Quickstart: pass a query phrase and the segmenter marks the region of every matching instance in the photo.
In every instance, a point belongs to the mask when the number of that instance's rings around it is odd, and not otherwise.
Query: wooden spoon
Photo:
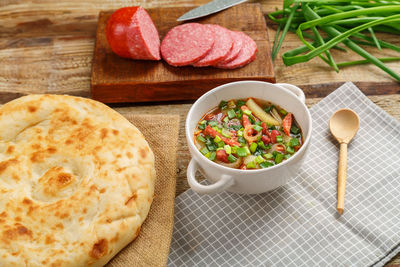
[[[340,144],[340,151],[338,171],[337,199],[337,210],[339,214],[343,214],[344,210],[344,200],[346,180],[347,168],[347,146],[353,138],[357,132],[359,128],[359,117],[353,110],[349,109],[340,109],[333,114],[330,119],[329,126],[330,130],[332,134]]]

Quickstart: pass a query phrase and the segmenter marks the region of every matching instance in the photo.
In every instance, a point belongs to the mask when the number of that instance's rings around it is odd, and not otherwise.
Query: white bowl
[[[305,97],[303,91],[299,88],[293,85],[287,84],[273,84],[265,82],[255,81],[240,81],[227,84],[217,87],[200,97],[191,108],[186,119],[186,136],[192,158],[187,169],[187,176],[189,184],[193,190],[199,193],[217,193],[225,190],[236,193],[255,194],[269,191],[285,184],[298,173],[300,167],[310,142],[312,129],[312,121],[310,113],[305,104]],[[194,143],[194,131],[198,122],[204,115],[217,106],[222,100],[238,99],[252,97],[266,100],[278,105],[288,111],[293,113],[296,120],[302,130],[304,140],[304,144],[293,156],[279,164],[265,169],[251,170],[243,170],[226,167],[218,164],[204,157],[196,147]],[[200,184],[195,178],[196,170],[200,170],[211,184],[207,185]]]

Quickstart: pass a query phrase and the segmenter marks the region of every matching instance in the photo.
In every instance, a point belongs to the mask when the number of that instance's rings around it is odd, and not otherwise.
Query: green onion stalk
[[[363,0],[354,1],[350,0],[284,0],[283,9],[270,13],[268,18],[279,24],[272,51],[272,59],[276,58],[288,31],[296,33],[304,45],[281,54],[284,64],[288,66],[308,61],[317,56],[336,71],[340,68],[363,64],[374,64],[396,80],[400,82],[400,75],[383,63],[386,62],[400,61],[400,56],[377,58],[361,46],[375,46],[378,50],[387,49],[392,50],[400,53],[400,46],[378,39],[377,32],[396,35],[400,37],[400,1],[392,0],[379,1]],[[330,52],[331,48],[347,51],[342,44],[365,59],[361,60],[336,63]],[[312,40],[308,42],[305,38]]]

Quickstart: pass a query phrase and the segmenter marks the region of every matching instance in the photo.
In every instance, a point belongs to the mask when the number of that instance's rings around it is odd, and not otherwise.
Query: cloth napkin
[[[313,120],[313,137],[305,161],[298,175],[286,185],[270,192],[257,195],[242,195],[230,193],[222,193],[215,195],[201,195],[189,190],[178,197],[175,202],[175,223],[168,266],[375,266],[381,266],[400,251],[400,123],[374,104],[352,83],[346,83],[310,109]],[[336,211],[337,171],[339,146],[329,132],[328,124],[330,116],[339,108],[350,108],[357,112],[360,118],[360,128],[355,138],[348,147],[348,171],[344,214],[340,217]]]
[[[153,266],[158,267],[166,265],[168,256],[172,233],[174,213],[174,205],[176,182],[176,152],[178,143],[179,121],[179,116],[175,115],[148,115],[124,114],[124,116],[142,132],[149,144],[155,156],[156,178],[154,199],[148,216],[143,224],[139,235],[136,240],[131,243],[116,255],[107,265],[109,267],[142,266]],[[163,129],[161,132],[154,129]]]

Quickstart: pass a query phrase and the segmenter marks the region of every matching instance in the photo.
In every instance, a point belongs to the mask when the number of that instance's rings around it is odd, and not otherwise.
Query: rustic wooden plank
[[[154,61],[132,60],[119,57],[110,50],[105,34],[106,23],[113,11],[100,13],[93,59],[91,86],[92,98],[106,103],[127,102],[167,101],[176,100],[195,99],[215,87],[229,82],[241,80],[261,80],[271,82],[275,81],[273,65],[271,60],[268,36],[265,20],[259,4],[245,4],[228,9],[217,14],[193,21],[204,24],[218,24],[232,30],[245,32],[254,39],[258,46],[257,59],[244,67],[233,70],[218,69],[213,67],[199,68],[190,66],[182,67],[174,67],[169,65],[164,61]],[[161,39],[173,27],[180,24],[176,20],[179,16],[194,7],[172,7],[168,8],[161,8],[147,9],[159,32]]]
[[[85,1],[71,0],[63,1],[39,0],[32,3],[20,0],[0,2],[0,103],[4,103],[21,95],[32,93],[62,93],[74,95],[90,96],[90,73],[98,11],[109,10],[128,5],[127,1],[117,0],[113,1],[99,0],[91,0]],[[361,89],[365,86],[369,88],[392,88],[387,91],[381,89],[377,94],[392,93],[400,85],[395,82],[385,73],[373,66],[367,65],[342,69],[338,74],[326,67],[318,58],[309,62],[289,67],[285,67],[278,56],[275,66],[277,81],[291,83],[305,87],[314,88],[314,95],[320,95],[321,88],[313,85],[335,82],[339,84],[347,81],[360,82],[368,82],[360,85]],[[207,2],[209,0],[181,0],[175,1],[169,0],[143,1],[134,2],[147,8],[162,6],[190,6]],[[261,2],[263,13],[267,14],[283,4],[280,0],[251,1],[252,2]],[[295,34],[289,33],[282,47],[282,52],[301,45]],[[352,52],[345,53],[333,51],[335,57],[339,56],[338,61],[355,60],[359,57]],[[382,35],[385,40],[400,45],[400,39],[392,35]],[[394,55],[385,49],[379,52],[372,48],[375,54],[380,57]],[[392,62],[387,65],[400,72],[400,64]],[[275,26],[268,28],[271,42],[275,33]],[[371,89],[367,90],[367,94],[375,94]]]

